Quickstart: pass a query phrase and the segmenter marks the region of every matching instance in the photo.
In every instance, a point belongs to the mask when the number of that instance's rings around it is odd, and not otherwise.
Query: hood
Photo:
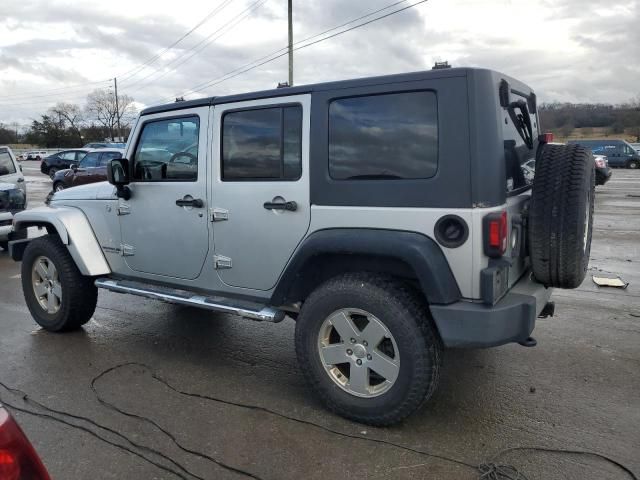
[[[108,199],[114,199],[116,198],[114,186],[105,181],[73,187],[55,193],[50,201],[69,200],[85,200]]]

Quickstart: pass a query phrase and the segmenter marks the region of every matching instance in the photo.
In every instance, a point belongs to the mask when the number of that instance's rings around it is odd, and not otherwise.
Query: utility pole
[[[293,38],[292,15],[292,0],[288,0],[288,83],[291,88],[293,85]]]
[[[114,81],[115,99],[117,127],[117,135],[119,138],[119,142],[122,135],[121,134],[120,117],[119,106],[118,95],[117,84],[117,80],[114,76]]]

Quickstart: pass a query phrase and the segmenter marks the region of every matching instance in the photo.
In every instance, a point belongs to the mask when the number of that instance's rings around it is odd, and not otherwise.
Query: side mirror
[[[110,184],[116,186],[117,192],[117,197],[127,200],[131,197],[131,190],[126,186],[130,183],[129,168],[129,163],[127,159],[122,158],[120,159],[112,159],[107,165],[107,179]]]

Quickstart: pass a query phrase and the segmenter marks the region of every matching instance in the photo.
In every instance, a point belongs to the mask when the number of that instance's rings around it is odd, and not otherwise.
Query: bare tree
[[[89,117],[107,129],[112,140],[117,136],[121,135],[121,132],[117,132],[118,120],[120,120],[120,125],[124,130],[130,125],[136,113],[133,98],[127,95],[119,95],[117,102],[114,93],[108,90],[95,90],[87,96],[86,112]],[[119,105],[116,109],[116,103]]]
[[[68,103],[58,103],[57,105],[50,109],[51,116],[55,118],[57,116],[59,122],[63,128],[68,128],[73,135],[77,137],[79,144],[82,144],[82,137],[81,130],[85,123],[83,112],[79,105]]]

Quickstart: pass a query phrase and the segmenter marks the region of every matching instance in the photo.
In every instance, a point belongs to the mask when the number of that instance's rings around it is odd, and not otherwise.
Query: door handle
[[[179,199],[175,202],[177,206],[182,207],[190,207],[201,208],[205,205],[202,199],[190,199],[182,198],[184,199]]]
[[[270,210],[274,210],[297,211],[297,203],[294,201],[288,201],[284,202],[265,202],[263,205],[264,208]]]

